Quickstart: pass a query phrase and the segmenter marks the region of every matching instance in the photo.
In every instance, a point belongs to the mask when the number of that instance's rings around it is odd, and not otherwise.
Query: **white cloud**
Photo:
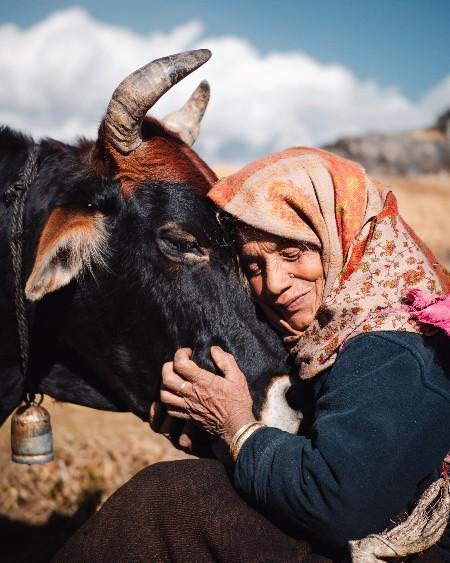
[[[439,114],[450,108],[450,75],[449,75],[428,91],[423,98],[421,104],[425,110],[433,114]]]
[[[354,134],[364,131],[403,129],[429,124],[436,114],[446,108],[450,99],[450,75],[428,92],[420,102],[414,104],[394,88],[382,88],[374,81],[362,82],[340,64],[322,64],[300,51],[261,54],[245,39],[230,36],[206,37],[201,22],[191,21],[168,32],[140,35],[129,30],[97,21],[82,9],[73,8],[57,12],[30,28],[22,29],[10,24],[0,26],[0,122],[39,136],[51,136],[63,140],[72,140],[76,135],[94,136],[112,92],[121,79],[134,69],[157,57],[198,47],[209,47],[214,56],[205,66],[171,90],[154,108],[155,115],[161,116],[181,105],[202,78],[208,78],[212,87],[212,99],[205,118],[197,149],[210,162],[228,161],[245,162],[266,153],[296,144],[321,144],[344,134]]]

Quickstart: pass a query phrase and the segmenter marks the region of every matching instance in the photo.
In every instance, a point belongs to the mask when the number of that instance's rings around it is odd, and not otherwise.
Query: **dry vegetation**
[[[0,561],[17,562],[33,562],[46,561],[59,545],[122,484],[143,467],[158,461],[178,459],[186,456],[172,447],[165,438],[152,432],[148,425],[130,414],[102,412],[73,405],[55,402],[47,398],[44,404],[51,414],[54,437],[55,460],[49,464],[30,466],[15,464],[10,461],[10,424],[9,419],[0,430],[0,537],[9,539],[3,546]]]
[[[113,491],[141,468],[156,461],[180,458],[184,455],[177,451],[162,437],[154,434],[148,426],[131,415],[99,412],[71,405],[54,403],[47,400],[46,405],[51,412],[53,420],[56,458],[54,462],[41,466],[20,466],[10,462],[9,439],[9,421],[0,430],[0,537],[4,538],[1,561],[47,561],[50,555]],[[450,178],[445,176],[410,178],[385,178],[381,179],[397,194],[402,214],[448,267],[450,263]]]
[[[441,175],[410,177],[397,177],[379,178],[385,185],[391,188],[397,197],[401,214],[433,251],[441,262],[450,269],[450,175]]]

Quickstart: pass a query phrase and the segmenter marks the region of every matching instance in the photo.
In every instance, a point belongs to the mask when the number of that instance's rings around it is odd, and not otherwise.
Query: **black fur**
[[[31,328],[31,369],[39,390],[57,399],[102,409],[131,411],[147,420],[149,403],[157,397],[162,363],[170,359],[177,348],[189,345],[194,351],[194,359],[210,370],[214,369],[209,353],[211,344],[218,344],[234,354],[241,368],[248,378],[255,400],[255,412],[260,408],[261,390],[272,375],[288,372],[286,352],[277,334],[258,316],[250,296],[242,286],[233,264],[232,253],[216,217],[216,209],[210,201],[182,184],[151,183],[141,186],[131,198],[123,199],[114,180],[91,173],[79,155],[81,149],[46,140],[42,145],[38,179],[30,189],[26,209],[24,282],[31,271],[38,240],[48,215],[54,207],[68,205],[100,210],[106,217],[108,233],[107,269],[97,265],[67,287],[46,296],[36,304],[28,303]],[[12,278],[7,239],[10,211],[0,202],[0,257],[2,268],[0,297],[0,424],[19,403],[25,388],[18,367],[18,347],[14,315]],[[4,128],[0,133],[0,189],[2,193],[16,177],[25,160],[31,140]],[[161,249],[161,227],[175,223],[194,236],[199,248],[192,252],[211,255],[209,261],[194,263],[188,261],[172,262]]]

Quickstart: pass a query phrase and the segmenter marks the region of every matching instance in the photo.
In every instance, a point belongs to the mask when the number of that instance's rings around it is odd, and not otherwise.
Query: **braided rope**
[[[379,563],[390,557],[405,557],[425,551],[439,541],[443,534],[449,521],[450,511],[450,479],[444,475],[428,487],[421,496],[416,507],[406,520],[395,527],[377,534],[371,534],[363,539],[349,542],[349,546],[352,563]]]
[[[4,200],[7,206],[12,204],[12,213],[10,235],[10,250],[11,254],[14,278],[15,300],[15,307],[19,341],[22,375],[26,378],[28,374],[29,356],[30,345],[29,344],[29,333],[24,290],[22,281],[24,212],[27,193],[31,185],[36,179],[38,171],[37,164],[39,153],[39,145],[34,145],[31,149],[26,162],[18,180],[4,193]]]

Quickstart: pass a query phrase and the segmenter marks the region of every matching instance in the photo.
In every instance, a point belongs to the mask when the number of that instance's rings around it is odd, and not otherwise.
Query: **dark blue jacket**
[[[272,519],[295,535],[315,540],[329,553],[338,553],[345,549],[346,542],[384,529],[392,518],[413,502],[426,486],[438,477],[438,468],[450,446],[450,385],[449,356],[450,340],[440,334],[429,339],[417,334],[396,332],[373,332],[355,337],[348,342],[331,368],[309,382],[305,388],[305,411],[311,410],[311,425],[307,435],[295,436],[274,428],[266,428],[258,431],[245,442],[235,467],[234,482],[238,491]],[[450,550],[448,532],[440,544]]]

